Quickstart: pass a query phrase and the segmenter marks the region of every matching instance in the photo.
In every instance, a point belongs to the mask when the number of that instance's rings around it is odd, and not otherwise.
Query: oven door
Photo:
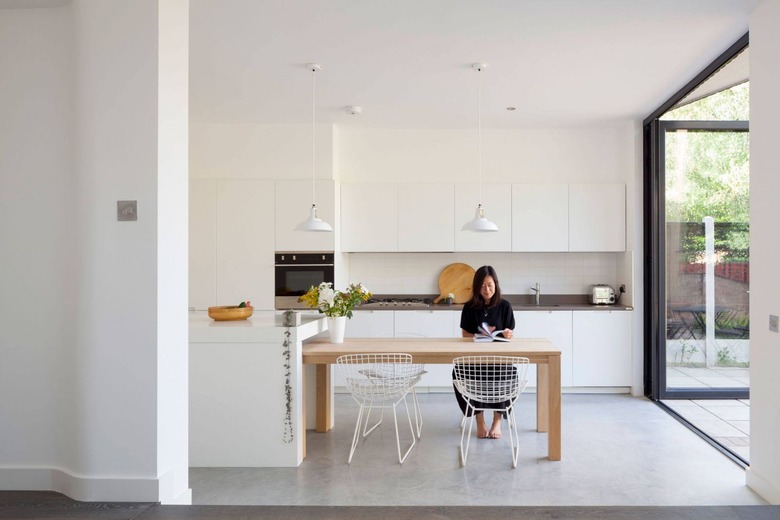
[[[304,294],[312,287],[324,282],[334,283],[334,265],[275,265],[275,309],[296,309],[305,308],[305,303],[298,302],[298,298]]]

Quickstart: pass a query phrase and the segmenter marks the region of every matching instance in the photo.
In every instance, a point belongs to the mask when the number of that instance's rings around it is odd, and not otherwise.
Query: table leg
[[[562,426],[561,415],[561,359],[559,355],[549,357],[549,362],[547,366],[549,370],[548,379],[548,459],[555,461],[561,460],[561,430]]]
[[[330,366],[326,364],[318,364],[316,367],[316,431],[321,433],[329,431],[331,423],[330,410],[331,410],[330,395]]]
[[[536,364],[537,369],[537,432],[547,432],[549,423],[549,364]]]

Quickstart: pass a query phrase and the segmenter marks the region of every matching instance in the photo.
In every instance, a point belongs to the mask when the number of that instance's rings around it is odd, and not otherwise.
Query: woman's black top
[[[508,301],[501,299],[499,303],[493,307],[489,308],[478,308],[473,305],[471,301],[467,302],[464,306],[461,315],[460,328],[472,334],[477,333],[479,325],[484,322],[490,326],[494,326],[497,330],[510,329],[515,329],[515,321],[512,308]]]

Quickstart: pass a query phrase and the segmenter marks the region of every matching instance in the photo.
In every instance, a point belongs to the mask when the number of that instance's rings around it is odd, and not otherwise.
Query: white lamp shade
[[[488,220],[484,215],[484,211],[480,203],[476,210],[474,219],[463,225],[462,230],[464,231],[487,232],[494,232],[498,231],[497,225],[491,221]]]
[[[309,217],[294,228],[299,231],[326,232],[331,232],[333,231],[330,225],[326,222],[318,218],[316,214],[317,209],[315,204],[311,206]]]

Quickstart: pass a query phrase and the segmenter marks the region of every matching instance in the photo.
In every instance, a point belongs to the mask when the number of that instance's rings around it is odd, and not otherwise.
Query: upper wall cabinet
[[[625,251],[626,218],[625,213],[625,184],[570,184],[569,189],[569,208],[568,219],[569,251],[576,252],[603,251]]]
[[[347,252],[387,252],[398,251],[398,184],[342,184],[341,189],[341,250]]]
[[[257,309],[274,309],[273,294],[273,230],[268,224],[274,219],[274,185],[272,181],[250,180],[194,180],[190,180],[189,306],[203,310],[210,306],[223,305],[237,305],[240,301],[251,300]]]
[[[399,184],[398,189],[398,251],[409,252],[450,252],[454,250],[454,184]]]
[[[484,251],[493,252],[510,251],[512,242],[512,201],[511,184],[496,184],[482,185],[482,195],[481,199],[486,217],[498,226],[499,231],[485,233],[462,230],[463,225],[474,218],[475,211],[480,200],[480,189],[478,184],[455,184],[455,251],[473,252]]]
[[[300,251],[334,251],[335,241],[334,232],[312,232],[298,231],[294,228],[307,218],[311,207],[312,195],[312,184],[310,180],[280,180],[275,182],[275,251],[295,252]],[[335,231],[336,227],[335,214],[335,182],[331,180],[320,180],[315,183],[316,194],[317,216],[328,223]]]
[[[568,186],[564,184],[514,184],[511,189],[512,199],[512,251],[525,252],[563,252],[568,251],[569,235],[569,203]]]

